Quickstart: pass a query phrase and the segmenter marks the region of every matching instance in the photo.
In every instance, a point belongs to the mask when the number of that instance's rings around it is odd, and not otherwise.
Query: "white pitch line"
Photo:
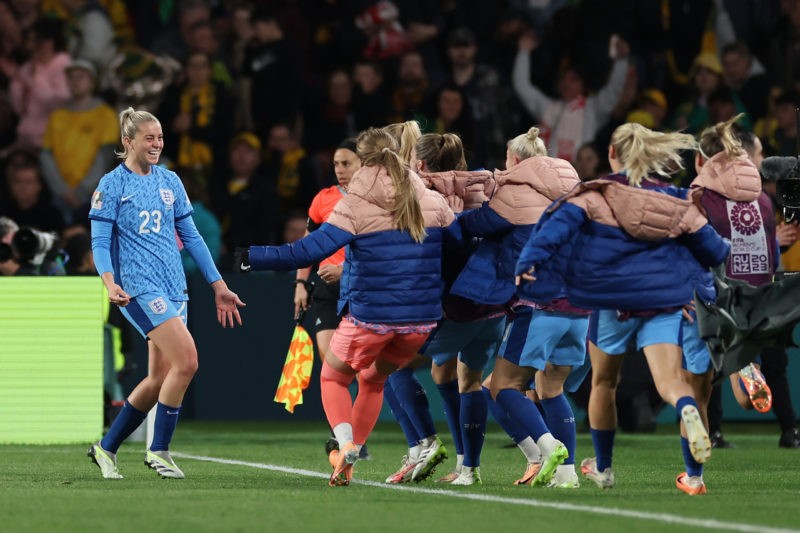
[[[525,498],[513,498],[441,489],[434,489],[354,479],[352,483],[384,489],[401,491],[419,494],[437,495],[476,501],[547,508],[653,521],[669,524],[683,525],[702,528],[750,533],[800,533],[800,530],[727,522],[711,519],[701,519],[684,517],[662,513],[658,513],[548,501]],[[330,475],[320,472],[277,465],[250,462],[171,452],[173,457],[247,467],[329,480]]]

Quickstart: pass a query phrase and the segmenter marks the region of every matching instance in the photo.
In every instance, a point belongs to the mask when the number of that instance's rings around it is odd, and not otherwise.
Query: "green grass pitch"
[[[0,532],[72,531],[84,532],[317,531],[505,532],[510,531],[645,531],[649,533],[687,531],[800,531],[800,451],[779,449],[775,426],[728,426],[726,435],[737,448],[714,451],[705,476],[709,495],[689,498],[673,486],[682,464],[675,426],[663,427],[654,435],[619,435],[615,452],[616,488],[603,491],[586,482],[577,490],[535,489],[510,485],[524,471],[524,458],[496,426],[490,426],[482,459],[483,486],[445,487],[431,481],[390,487],[381,482],[397,468],[406,446],[399,429],[391,424],[379,424],[369,443],[373,460],[356,463],[354,483],[349,487],[329,488],[325,476],[330,470],[322,448],[328,432],[322,423],[205,423],[187,421],[179,425],[172,447],[173,453],[239,461],[251,464],[226,464],[184,457],[176,460],[186,473],[186,480],[163,480],[143,466],[143,444],[125,444],[119,452],[119,468],[125,480],[104,480],[85,454],[86,446],[0,446]],[[589,436],[580,434],[577,460],[592,454]],[[455,459],[451,448],[451,457],[436,474],[443,474]],[[296,469],[301,472],[278,471],[267,465]]]

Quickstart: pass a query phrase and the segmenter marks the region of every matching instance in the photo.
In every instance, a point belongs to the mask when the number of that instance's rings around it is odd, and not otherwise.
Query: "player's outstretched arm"
[[[240,300],[237,294],[231,291],[223,280],[220,279],[210,284],[214,291],[218,322],[224,327],[235,327],[234,320],[240,325],[242,325],[242,319],[238,307],[247,306],[244,302]]]

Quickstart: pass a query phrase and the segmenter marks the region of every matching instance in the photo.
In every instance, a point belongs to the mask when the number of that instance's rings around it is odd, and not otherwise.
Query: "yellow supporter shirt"
[[[91,167],[100,148],[106,145],[116,145],[119,139],[118,121],[116,113],[104,102],[92,109],[83,111],[76,111],[65,108],[59,108],[52,112],[49,118],[42,147],[51,151],[60,172],[66,184],[72,189],[81,182]]]

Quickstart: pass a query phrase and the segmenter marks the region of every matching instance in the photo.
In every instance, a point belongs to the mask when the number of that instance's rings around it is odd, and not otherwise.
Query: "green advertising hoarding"
[[[0,444],[41,444],[90,442],[101,436],[103,417],[103,345],[104,295],[101,281],[96,277],[2,277],[0,281]]]

